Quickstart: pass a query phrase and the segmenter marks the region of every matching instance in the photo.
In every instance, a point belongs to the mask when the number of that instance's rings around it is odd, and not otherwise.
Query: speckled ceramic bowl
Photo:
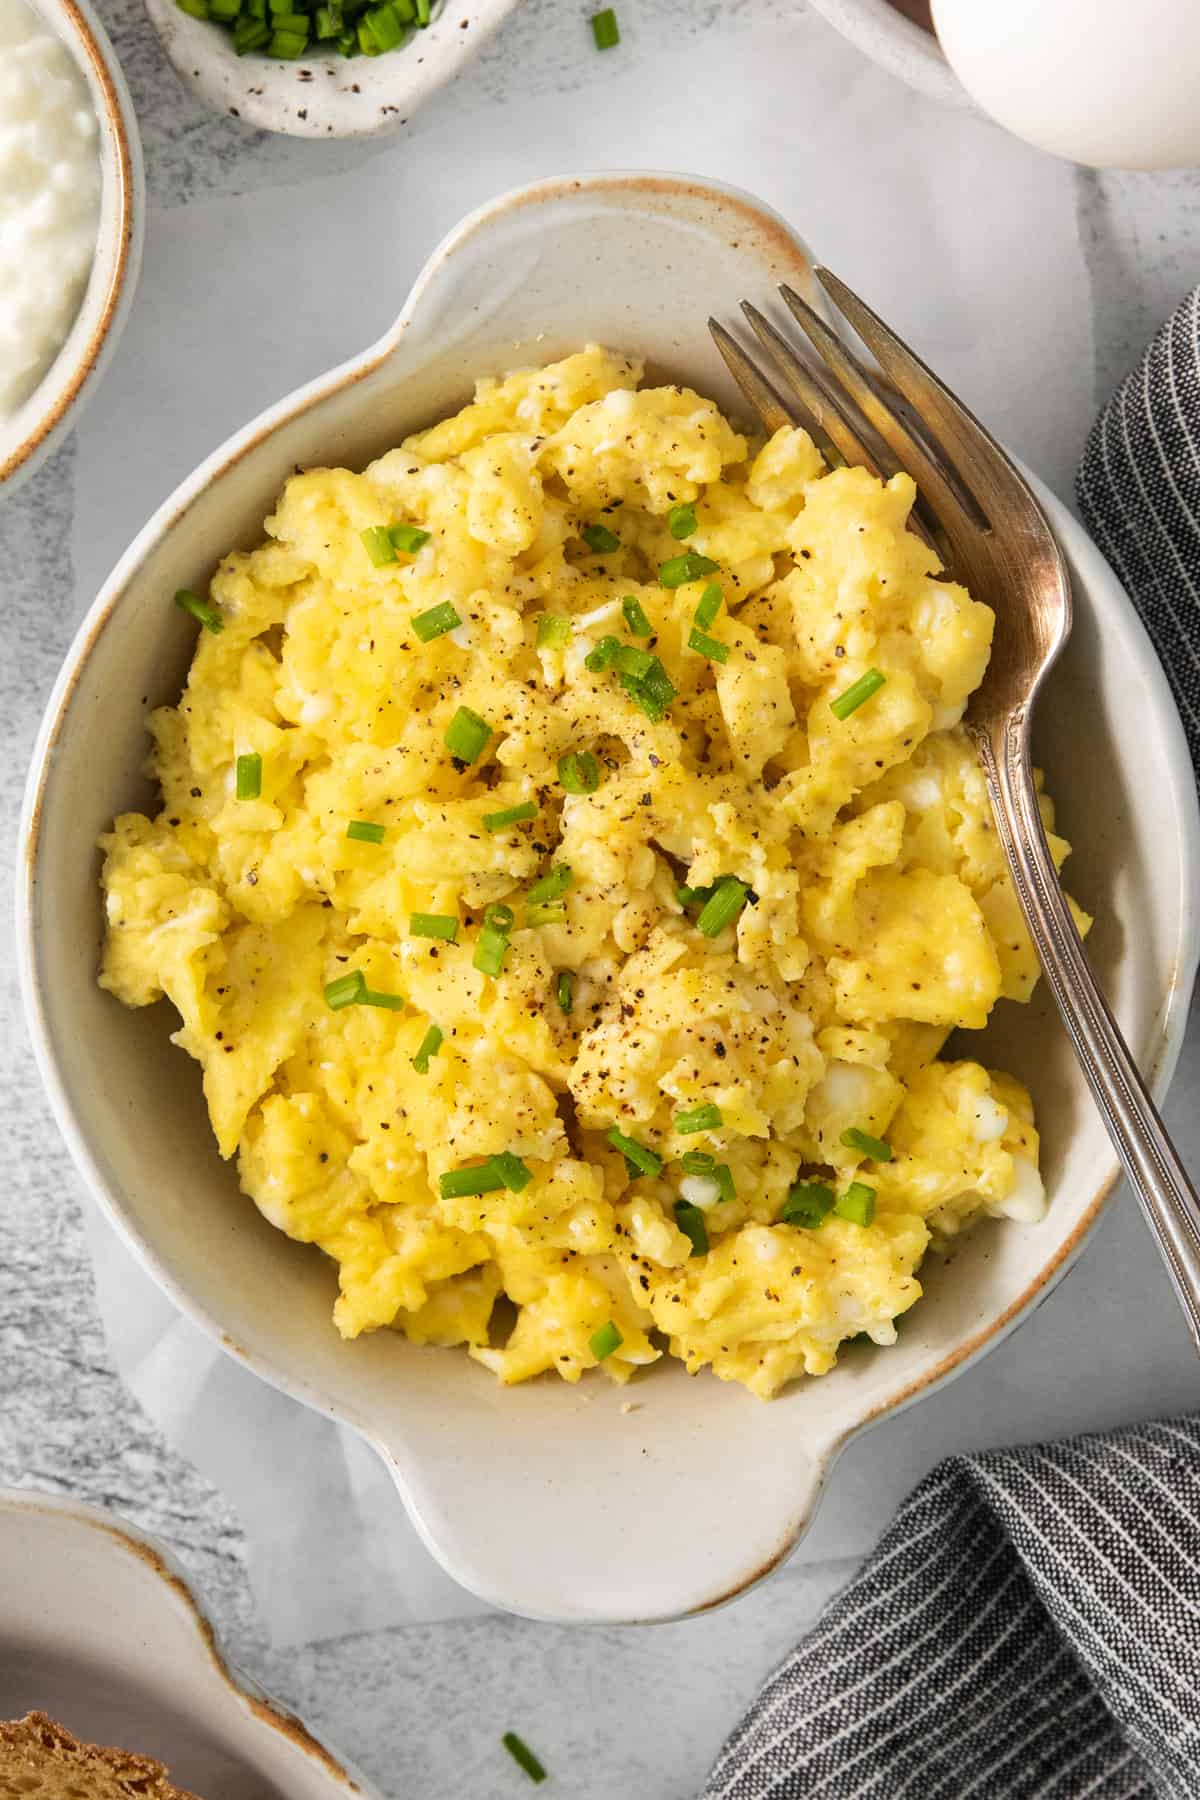
[[[132,102],[111,43],[89,0],[30,0],[34,8],[65,42],[84,71],[98,118],[102,173],[101,210],[95,260],[81,308],[57,357],[33,393],[12,419],[0,423],[0,500],[44,460],[72,428],[84,404],[97,387],[128,316],[140,266],[143,230],[144,192],[141,146]]]
[[[705,328],[708,311],[733,322],[742,295],[771,307],[781,279],[813,294],[808,253],[793,232],[763,205],[709,181],[637,174],[556,180],[505,196],[470,217],[433,254],[392,329],[378,345],[270,409],[212,455],[164,504],[123,557],[85,619],[47,710],[27,793],[19,945],[30,1028],[60,1126],[89,1187],[165,1292],[256,1373],[358,1430],[379,1450],[422,1537],[452,1575],[481,1596],[519,1613],[571,1620],[647,1620],[703,1609],[729,1598],[781,1560],[809,1524],[834,1458],[857,1430],[925,1395],[1001,1340],[1071,1262],[1117,1177],[1116,1161],[1049,1000],[1000,1008],[975,1053],[1025,1079],[1038,1107],[1049,1208],[1041,1224],[985,1223],[921,1270],[926,1292],[891,1349],[853,1348],[824,1379],[799,1382],[768,1407],[737,1388],[664,1361],[624,1390],[596,1378],[570,1388],[553,1377],[505,1391],[464,1354],[416,1347],[388,1330],[345,1344],[329,1323],[337,1279],[328,1260],[274,1230],[243,1195],[213,1144],[196,1065],[166,1042],[177,1019],[168,1006],[129,1012],[95,985],[102,921],[95,839],[118,811],[155,803],[144,776],[146,707],[178,699],[196,630],[170,601],[178,587],[204,588],[221,553],[257,542],[280,486],[296,465],[363,465],[405,436],[465,403],[475,377],[556,358],[592,339],[645,357],[651,377],[684,380],[739,414],[743,407]],[[1109,568],[1063,506],[1045,496],[1076,583],[1076,628],[1040,708],[1039,747],[1074,851],[1071,886],[1097,919],[1089,950],[1130,1043],[1161,1093],[1179,1050],[1197,956],[1200,832],[1193,774],[1166,681],[1137,617]]]
[[[146,1754],[166,1764],[176,1784],[215,1800],[382,1800],[372,1787],[248,1678],[228,1665],[206,1611],[168,1551],[117,1517],[77,1502],[23,1490],[0,1490],[0,1719],[20,1718],[33,1709],[47,1713],[84,1740]]]
[[[326,138],[381,135],[401,128],[422,103],[457,74],[513,10],[520,0],[441,0],[429,28],[414,32],[406,44],[378,57],[306,56],[296,61],[281,61],[256,53],[238,57],[227,30],[183,13],[172,0],[146,0],[148,13],[168,57],[180,77],[215,109],[262,129],[303,137]]]

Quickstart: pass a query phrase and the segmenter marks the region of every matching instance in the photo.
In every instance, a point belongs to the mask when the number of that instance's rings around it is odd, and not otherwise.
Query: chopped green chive
[[[728,661],[730,653],[729,647],[696,629],[691,629],[688,639],[688,648],[710,660],[723,665]]]
[[[831,711],[842,722],[874,695],[886,683],[886,677],[876,668],[871,668],[830,702]]]
[[[559,759],[557,767],[559,781],[565,792],[572,795],[586,795],[595,792],[600,784],[601,776],[600,766],[594,754],[589,751],[568,753]]]
[[[559,973],[556,983],[556,1000],[561,1011],[565,1014],[570,1014],[573,1006],[573,978],[570,972],[564,970]]]
[[[520,1192],[532,1179],[532,1173],[521,1159],[508,1151],[487,1159],[482,1163],[446,1172],[439,1179],[441,1198],[471,1197],[503,1189]]]
[[[653,635],[653,626],[637,598],[631,594],[621,599],[622,611],[628,628],[635,637],[649,637]]]
[[[422,29],[429,26],[431,14],[431,0],[415,0],[416,20],[417,25]]]
[[[361,539],[371,561],[377,568],[396,562],[395,549],[386,526],[372,526],[361,531]]]
[[[264,47],[269,41],[271,34],[270,28],[264,20],[253,17],[238,18],[233,30],[232,39],[236,55],[243,56],[254,50]]]
[[[749,894],[748,886],[736,878],[727,876],[719,879],[711,896],[705,903],[696,922],[698,930],[707,937],[715,937],[736,919],[744,907]]]
[[[536,632],[536,644],[539,648],[560,646],[568,642],[572,635],[572,624],[570,619],[564,616],[545,614],[538,617]]]
[[[500,1174],[506,1189],[516,1192],[522,1191],[533,1179],[532,1172],[524,1162],[514,1154],[506,1151],[495,1156],[492,1161],[496,1169]]]
[[[891,1146],[886,1142],[858,1128],[849,1128],[841,1134],[840,1142],[844,1147],[856,1150],[875,1161],[886,1162],[892,1160],[893,1152]]]
[[[682,1200],[677,1200],[674,1205],[674,1212],[678,1228],[691,1240],[693,1256],[706,1255],[709,1249],[709,1242],[705,1218],[701,1209],[689,1202]]]
[[[510,826],[534,819],[538,813],[537,802],[530,801],[484,816],[483,821],[485,829],[490,833],[498,832]]]
[[[479,968],[480,976],[497,977],[504,966],[504,960],[509,952],[509,938],[506,931],[493,931],[490,925],[484,925],[471,962],[475,968]]]
[[[676,691],[659,659],[654,657],[652,666],[643,679],[621,672],[619,676],[620,684],[649,719],[656,724],[662,720],[670,703],[676,696]]]
[[[610,7],[602,10],[592,17],[591,24],[596,50],[606,50],[616,47],[620,41],[620,32],[614,9]]]
[[[190,590],[183,589],[176,592],[174,602],[178,607],[191,615],[206,629],[214,633],[220,632],[224,627],[224,621],[219,609]]]
[[[694,505],[690,503],[680,503],[672,507],[668,515],[668,527],[672,537],[680,541],[684,540],[694,533],[697,528],[697,519]]]
[[[238,756],[236,760],[235,789],[236,797],[240,802],[260,798],[262,785],[262,758],[260,754],[251,752]]]
[[[358,1003],[387,1010],[400,1011],[405,1009],[407,1002],[403,995],[385,993],[365,988],[359,996]]]
[[[316,53],[351,56],[363,53],[374,56],[405,41],[410,25],[428,26],[432,14],[431,0],[383,0],[367,9],[367,0],[268,0],[227,0],[176,0],[180,10],[198,19],[208,20],[228,31],[238,57],[259,50],[288,61]],[[409,544],[402,536],[397,547],[407,549]],[[401,528],[404,533],[416,532],[415,526]]]
[[[585,666],[590,672],[599,673],[607,669],[612,663],[618,651],[621,647],[619,641],[615,636],[605,635],[585,657]]]
[[[711,582],[704,590],[695,610],[694,619],[695,626],[706,631],[714,622],[721,608],[723,596],[720,586]]]
[[[736,1199],[736,1189],[731,1169],[728,1164],[718,1164],[712,1172],[712,1178],[716,1181],[721,1201],[730,1202]]]
[[[615,1125],[606,1134],[608,1143],[622,1153],[633,1174],[656,1176],[662,1171],[663,1159],[655,1152],[619,1130]]]
[[[502,1744],[520,1767],[536,1783],[542,1783],[547,1777],[547,1772],[538,1758],[515,1732],[507,1731],[501,1739]],[[426,0],[426,18],[424,22],[428,19],[428,0]]]
[[[443,602],[413,617],[411,623],[419,641],[429,642],[452,631],[464,622],[451,602]]]
[[[719,565],[711,559],[695,551],[688,551],[666,561],[659,567],[658,578],[662,586],[673,589],[716,571]]]
[[[816,1229],[834,1206],[835,1198],[833,1190],[822,1182],[795,1183],[790,1190],[781,1211],[780,1217],[783,1222],[807,1229]]]
[[[589,1346],[597,1361],[602,1361],[617,1350],[624,1341],[622,1335],[614,1322],[610,1320],[592,1335],[589,1341]]]
[[[719,1128],[722,1123],[722,1113],[715,1103],[707,1102],[675,1114],[674,1125],[677,1134],[688,1135]]]
[[[351,840],[378,845],[384,842],[387,828],[381,824],[356,819],[350,821],[347,826],[346,837]]]
[[[875,1215],[876,1190],[866,1184],[855,1181],[835,1200],[834,1211],[838,1216],[864,1227],[871,1225]]]
[[[707,887],[695,887],[684,885],[678,886],[675,891],[676,899],[682,907],[686,908],[696,905],[703,906],[712,896],[716,892],[715,884]]]
[[[394,4],[386,3],[370,9],[365,15],[365,21],[374,37],[378,49],[382,52],[396,48],[402,42],[404,34],[404,23]]]
[[[557,901],[526,907],[525,922],[528,927],[534,927],[565,922],[568,916],[565,902]]]
[[[409,933],[413,937],[451,942],[456,942],[459,929],[459,919],[453,915],[441,915],[422,912],[416,912],[410,915]]]
[[[501,904],[487,907],[473,958],[473,966],[482,973],[493,978],[498,977],[502,970],[509,946],[509,937],[514,920],[512,909]]]
[[[545,876],[541,877],[531,886],[526,895],[527,904],[536,906],[559,899],[572,885],[573,873],[570,865],[560,864],[552,867]]]
[[[365,977],[361,971],[355,971],[337,978],[325,985],[324,994],[327,1005],[333,1010],[339,1010],[347,1006],[359,1003],[367,990]]]
[[[394,549],[407,554],[414,554],[430,540],[430,532],[408,523],[397,523],[387,528],[387,535]]]
[[[593,551],[599,554],[605,554],[613,552],[620,548],[620,539],[604,524],[594,523],[583,527],[581,531],[582,538]]]
[[[621,673],[632,676],[639,681],[643,681],[659,660],[649,652],[632,646],[619,646],[612,658],[612,665]]]
[[[474,763],[482,752],[492,736],[492,729],[481,717],[466,706],[459,706],[451,719],[444,735],[445,745],[455,759],[467,765]]]
[[[424,1035],[420,1045],[412,1060],[412,1067],[421,1075],[428,1074],[431,1057],[437,1053],[444,1039],[441,1029],[436,1024],[431,1024]]]
[[[449,1171],[438,1178],[441,1198],[453,1198],[474,1197],[505,1188],[507,1184],[504,1172],[498,1165],[500,1159],[493,1157],[481,1163]]]

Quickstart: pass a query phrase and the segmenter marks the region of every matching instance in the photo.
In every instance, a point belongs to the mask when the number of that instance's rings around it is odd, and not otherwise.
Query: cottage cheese
[[[68,49],[24,0],[0,0],[0,422],[12,416],[34,391],[64,343],[82,301],[94,257],[99,221],[101,186],[97,120],[85,77]]]

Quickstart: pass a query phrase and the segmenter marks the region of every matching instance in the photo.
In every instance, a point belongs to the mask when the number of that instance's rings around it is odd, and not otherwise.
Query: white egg
[[[947,59],[976,103],[1015,134],[1056,155],[1090,165],[1132,168],[1162,168],[1200,165],[1200,4],[1195,0],[933,0],[934,22]]]

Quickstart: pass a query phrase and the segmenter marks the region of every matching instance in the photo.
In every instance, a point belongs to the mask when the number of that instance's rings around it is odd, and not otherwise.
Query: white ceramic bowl
[[[82,304],[61,350],[39,385],[11,420],[0,423],[0,497],[10,492],[56,448],[74,424],[83,405],[96,388],[127,319],[140,265],[143,232],[144,188],[141,147],[132,102],[113,48],[89,0],[30,0],[35,9],[66,44],[85,74],[98,119],[102,178],[100,219],[94,264]]]
[[[1029,1082],[1039,1110],[1050,1209],[1042,1225],[985,1224],[923,1273],[928,1296],[906,1319],[896,1348],[849,1352],[829,1377],[801,1383],[768,1407],[734,1387],[662,1363],[630,1389],[547,1380],[505,1391],[465,1355],[415,1347],[388,1331],[347,1345],[330,1325],[335,1272],[319,1253],[286,1240],[245,1199],[213,1146],[195,1064],[167,1046],[171,1009],[125,1010],[95,986],[102,921],[94,841],[118,810],[154,804],[144,776],[146,707],[177,698],[194,644],[194,628],[170,602],[179,586],[203,588],[221,552],[255,543],[281,483],[297,464],[358,465],[467,400],[474,376],[555,358],[592,339],[645,355],[652,376],[683,379],[742,411],[704,324],[707,311],[732,319],[743,294],[768,304],[782,278],[812,293],[808,255],[787,225],[755,201],[710,182],[666,176],[596,176],[547,182],[502,198],[470,217],[431,257],[393,330],[374,348],[271,409],[211,456],[158,511],[119,563],[84,622],[48,707],[28,788],[19,939],[29,1023],[59,1123],[87,1183],[129,1244],[175,1301],[266,1380],[359,1429],[386,1461],[415,1523],[448,1572],[489,1601],[528,1615],[577,1620],[648,1619],[683,1614],[728,1598],[783,1558],[807,1524],[832,1461],[854,1431],[932,1389],[1004,1336],[1074,1256],[1116,1177],[1115,1160],[1048,1002],[999,1009],[982,1051]],[[1177,1057],[1196,962],[1200,832],[1192,773],[1166,679],[1111,570],[1060,504],[1046,499],[1076,577],[1079,621],[1042,706],[1040,744],[1075,852],[1072,886],[1098,919],[1091,951],[1133,1047],[1161,1090]]]
[[[45,1712],[86,1741],[128,1749],[163,1761],[178,1785],[218,1800],[370,1800],[376,1790],[314,1737],[302,1723],[226,1662],[201,1602],[168,1551],[112,1515],[73,1501],[22,1490],[0,1490],[0,1719],[19,1718],[32,1709]]]
[[[519,0],[443,0],[430,25],[397,50],[375,57],[306,56],[296,61],[283,61],[254,53],[239,58],[225,29],[181,12],[173,0],[146,0],[148,13],[168,58],[181,78],[213,107],[258,128],[296,136],[322,138],[385,135],[404,126],[420,104],[455,76],[515,8]]]
[[[944,56],[936,38],[884,0],[810,0],[810,4],[837,30],[879,66],[925,95],[960,106],[971,106],[968,95]]]

